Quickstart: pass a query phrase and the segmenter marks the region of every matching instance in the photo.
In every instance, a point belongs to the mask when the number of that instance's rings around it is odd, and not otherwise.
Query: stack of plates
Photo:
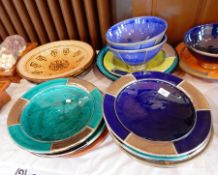
[[[90,83],[83,80],[70,78],[70,79],[64,78],[62,79],[50,80],[35,87],[28,91],[20,98],[19,98],[10,111],[7,123],[8,130],[11,137],[20,147],[32,153],[40,156],[51,157],[73,155],[85,152],[93,148],[97,143],[101,142],[106,135],[105,124],[103,120],[101,107],[102,103],[102,95],[96,87]]]
[[[111,51],[110,52],[108,47],[104,47],[99,53],[97,57],[97,65],[100,71],[107,77],[112,80],[115,80],[129,73],[130,73],[130,69],[128,65],[123,62],[115,57],[113,53]],[[157,71],[169,73],[173,71],[177,65],[178,61],[178,58],[176,52],[173,48],[173,47],[166,43],[158,54],[151,60],[147,63],[147,68],[146,66],[145,70],[150,71]]]
[[[134,157],[141,160],[159,165],[164,165],[168,166],[189,160],[201,152],[208,144],[212,134],[212,130],[211,113],[207,102],[205,98],[193,85],[186,81],[171,75],[159,72],[136,72],[122,77],[116,81],[108,88],[104,97],[103,105],[105,118],[106,123],[110,132],[121,148]]]

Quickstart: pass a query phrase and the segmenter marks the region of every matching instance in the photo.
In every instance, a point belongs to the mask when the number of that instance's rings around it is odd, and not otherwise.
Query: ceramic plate
[[[151,158],[151,156],[148,157],[146,156],[142,153],[137,151],[138,150],[133,150],[132,148],[125,146],[122,145],[124,144],[118,144],[123,151],[127,153],[130,157],[140,161],[143,163],[147,163],[153,165],[153,166],[164,167],[174,167],[178,165],[178,164],[185,163],[194,158],[199,154],[204,151],[207,147],[209,141],[208,141],[201,146],[198,150],[191,153],[187,156],[183,156],[183,159],[180,155],[181,158],[177,159],[176,161],[171,159],[157,159]]]
[[[36,82],[42,82],[51,79],[62,77],[71,76],[75,76],[81,73],[91,64],[93,60],[94,54],[93,48],[88,44],[81,41],[71,40],[67,41],[59,41],[45,44],[32,50],[21,58],[17,65],[17,69],[20,75],[25,78],[31,81]]]
[[[192,75],[202,78],[210,79],[214,80],[213,79],[217,80],[218,78],[218,64],[206,62],[198,59],[191,54],[191,53],[185,45],[184,43],[180,43],[176,48],[177,51],[179,56],[180,62],[179,64],[181,68],[182,69],[186,72]]]
[[[106,121],[108,126],[116,137],[125,144],[137,150],[151,155],[164,156],[175,156],[187,154],[194,151],[207,138],[212,126],[211,121],[211,115],[208,103],[203,95],[192,85],[186,81],[171,75],[159,72],[138,72],[131,74],[129,74],[117,80],[108,88],[104,97],[103,107]]]
[[[103,118],[101,123],[93,134],[83,142],[75,147],[57,153],[45,154],[34,154],[42,157],[67,157],[78,156],[92,150],[93,149],[104,140],[107,134],[107,130],[105,126],[105,125]]]
[[[172,157],[174,156],[168,157],[162,156],[158,156],[147,154],[146,154],[135,149],[123,143],[112,134],[113,137],[116,142],[121,148],[125,150],[131,154],[132,154],[138,158],[141,158],[148,161],[152,160],[153,161],[167,161],[173,163],[171,164],[183,161],[186,161],[191,159],[195,156],[202,152],[206,147],[211,139],[212,133],[213,133],[212,130],[211,130],[208,135],[208,136],[205,140],[201,145],[199,145],[198,149],[194,150],[194,151],[189,153],[185,155],[178,156]]]
[[[62,78],[64,79],[58,79],[45,82],[33,88],[23,95],[15,104],[10,111],[7,123],[9,133],[14,141],[23,148],[35,153],[53,153],[68,149],[77,145],[85,140],[95,132],[102,119],[102,112],[101,108],[102,100],[102,96],[99,90],[92,84],[83,80],[70,78],[70,79]]]
[[[97,65],[100,71],[107,77],[113,80],[115,80],[120,77],[125,75],[130,72],[129,67],[120,60],[115,57],[111,51],[109,51],[108,47],[104,47],[99,53],[97,57]],[[176,66],[178,62],[178,58],[176,53],[175,51],[169,44],[165,44],[162,49],[152,60],[148,62],[147,69],[145,70],[153,71],[157,71],[169,73],[173,71]]]

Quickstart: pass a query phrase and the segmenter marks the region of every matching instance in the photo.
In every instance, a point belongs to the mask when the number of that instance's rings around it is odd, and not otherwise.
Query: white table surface
[[[121,151],[119,147],[115,144],[110,135],[107,136],[106,140],[92,151],[85,154],[79,157],[73,158],[41,158],[33,155],[21,149],[13,143],[8,134],[6,124],[8,114],[12,106],[19,97],[29,89],[35,85],[23,79],[19,84],[12,83],[7,90],[7,91],[13,99],[3,107],[0,111],[0,175],[12,175],[16,174],[23,175],[72,175],[147,175],[218,175],[218,81],[210,81],[196,78],[190,75],[186,74],[181,78],[188,80],[193,84],[205,95],[208,100],[212,110],[214,133],[211,143],[207,149],[200,155],[192,160],[173,168],[161,168],[152,166],[135,160],[130,157],[125,153]],[[78,77],[91,82],[104,92],[107,87],[111,84],[111,81],[105,77],[94,67],[88,74]],[[25,173],[22,174],[22,169]]]

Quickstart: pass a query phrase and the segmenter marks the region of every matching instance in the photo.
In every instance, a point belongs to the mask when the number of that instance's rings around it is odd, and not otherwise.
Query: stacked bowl
[[[118,59],[122,60],[126,64],[130,66],[137,66],[144,65],[158,54],[158,53],[166,42],[167,41],[167,37],[165,34],[168,26],[166,21],[161,18],[153,16],[144,16],[138,17],[128,19],[120,22],[109,28],[106,34],[106,39],[110,49]]]

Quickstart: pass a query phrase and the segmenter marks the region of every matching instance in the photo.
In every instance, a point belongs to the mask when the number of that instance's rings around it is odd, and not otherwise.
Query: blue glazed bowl
[[[141,49],[151,47],[159,43],[162,39],[165,34],[166,31],[168,26],[167,22],[163,19],[158,17],[152,16],[143,16],[141,17],[137,17],[128,19],[120,22],[116,24],[109,29],[108,30],[106,34],[106,39],[108,43],[109,46],[116,49],[125,49],[123,50]]]
[[[135,66],[138,65],[143,64],[151,60],[161,49],[166,42],[167,40],[167,36],[165,35],[161,42],[158,44],[152,47],[142,49],[132,50],[122,50],[116,49],[109,47],[109,48],[114,54],[117,58],[121,60],[125,63],[129,65]]]
[[[211,24],[206,24],[194,27],[195,28],[192,28],[185,34],[184,41],[186,45],[195,57],[209,62],[218,61],[218,23],[215,23]]]

